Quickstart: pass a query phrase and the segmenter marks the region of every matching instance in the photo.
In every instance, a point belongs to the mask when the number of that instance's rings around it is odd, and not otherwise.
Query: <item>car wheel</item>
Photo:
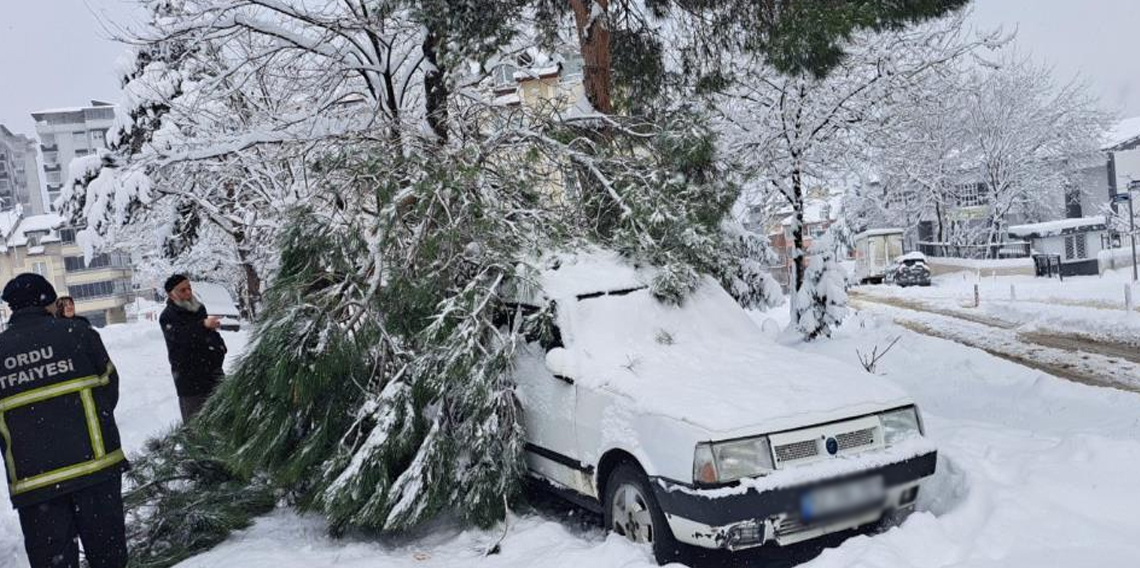
[[[663,564],[675,560],[681,552],[662,511],[658,505],[644,473],[637,466],[627,463],[622,463],[613,470],[607,482],[603,508],[605,527],[635,543],[651,545],[657,562]]]

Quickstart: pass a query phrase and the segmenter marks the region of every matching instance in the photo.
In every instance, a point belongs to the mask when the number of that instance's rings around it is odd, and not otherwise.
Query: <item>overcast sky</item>
[[[40,109],[87,104],[90,99],[118,101],[118,80],[114,75],[114,63],[123,50],[100,23],[99,18],[116,22],[138,22],[142,15],[131,0],[0,0],[0,122],[16,132],[34,134],[30,112]],[[1140,3],[1134,0],[974,0],[972,23],[985,29],[1000,25],[1017,32],[1018,49],[1054,66],[1061,81],[1080,73],[1088,80],[1107,108],[1127,116],[1140,116]]]

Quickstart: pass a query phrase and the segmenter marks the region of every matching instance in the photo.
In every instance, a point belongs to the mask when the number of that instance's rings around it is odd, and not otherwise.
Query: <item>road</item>
[[[851,304],[857,309],[890,317],[898,324],[916,332],[957,342],[1053,375],[1089,385],[1109,387],[1140,393],[1140,351],[1133,345],[1094,340],[1077,335],[1019,331],[1016,324],[985,315],[928,306],[919,301],[861,294],[856,291],[851,294]]]

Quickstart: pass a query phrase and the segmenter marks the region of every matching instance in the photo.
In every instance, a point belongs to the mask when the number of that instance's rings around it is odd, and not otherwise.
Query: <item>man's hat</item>
[[[169,293],[177,286],[182,282],[188,280],[187,276],[183,274],[174,274],[165,281],[164,288],[167,293]]]
[[[11,310],[17,310],[29,307],[45,307],[52,304],[56,300],[57,296],[53,287],[43,276],[33,273],[22,273],[9,281],[0,295],[0,299],[8,303]]]

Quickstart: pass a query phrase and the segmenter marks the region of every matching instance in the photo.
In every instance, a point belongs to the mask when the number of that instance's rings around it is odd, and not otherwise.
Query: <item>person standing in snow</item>
[[[167,304],[159,319],[164,336],[183,421],[187,421],[199,411],[224,375],[223,368],[226,346],[218,330],[221,324],[219,318],[207,315],[205,306],[194,296],[189,278],[182,274],[174,274],[166,280],[164,287],[168,296]]]
[[[57,297],[50,283],[38,274],[24,273],[8,282],[0,296],[13,311],[7,328],[0,336],[0,436],[12,504],[17,509],[31,568],[79,568],[79,539],[90,568],[124,568],[127,562],[121,475],[127,466],[113,412],[118,400],[119,377],[98,334],[86,323],[51,316],[49,309]]]
[[[75,308],[74,299],[70,296],[60,296],[55,303],[55,316],[60,318],[71,319],[90,325],[90,321],[86,318],[75,313]]]

